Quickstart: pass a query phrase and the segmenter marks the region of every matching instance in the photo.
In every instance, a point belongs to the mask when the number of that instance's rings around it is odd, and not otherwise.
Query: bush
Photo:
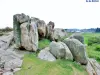
[[[100,44],[100,36],[96,37],[92,37],[88,38],[88,45],[89,45],[96,44],[94,43]]]
[[[95,49],[96,51],[100,51],[100,45],[97,45]]]
[[[4,35],[2,34],[4,33],[0,33],[0,36]]]
[[[5,32],[13,31],[13,29],[9,27],[5,27],[5,28],[0,29],[0,31]]]

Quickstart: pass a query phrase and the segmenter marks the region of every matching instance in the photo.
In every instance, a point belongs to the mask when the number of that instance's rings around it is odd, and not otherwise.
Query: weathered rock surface
[[[8,48],[11,43],[13,39],[13,32],[11,32],[6,35],[0,37],[0,49],[4,49],[4,50]]]
[[[17,58],[18,59],[14,59],[7,62],[5,62],[4,68],[5,70],[9,70],[13,69],[13,70],[17,68],[20,68],[22,64],[22,60]]]
[[[46,38],[51,39],[49,40],[54,40],[53,33],[54,35],[54,26],[55,26],[54,22],[51,21],[47,24],[46,29]]]
[[[89,75],[100,75],[100,66],[96,60],[91,58],[91,60],[89,57],[88,62],[87,66],[86,64],[86,69]]]
[[[73,60],[73,57],[69,49],[66,45],[65,43],[61,42],[54,42],[54,41],[50,43],[50,52],[57,58],[62,58],[66,59]]]
[[[38,38],[39,39],[37,26],[36,24],[36,20],[35,22],[31,20],[30,27],[30,32],[29,33],[32,45],[33,50],[36,51],[38,48],[38,40],[39,42]]]
[[[40,39],[44,38],[46,35],[46,23],[42,20],[38,20],[37,23],[38,30],[39,38]]]
[[[82,43],[84,44],[84,37],[79,33],[74,33],[76,34],[72,34],[70,37],[70,38],[74,38],[78,40]]]
[[[53,37],[55,41],[56,41],[60,40],[66,36],[67,36],[67,34],[65,30],[64,29],[56,28],[55,27]]]
[[[86,65],[88,63],[87,58],[85,46],[79,41],[76,39],[71,39],[67,38],[64,40],[62,41],[67,45],[71,52],[75,60],[76,61],[82,64]]]
[[[14,37],[15,43],[17,47],[23,49],[21,48],[31,51],[36,51],[38,47],[38,36],[37,25],[36,24],[38,19],[36,18],[32,18],[30,19],[27,15],[23,14],[16,14],[17,15],[14,15],[13,19],[14,23],[13,24],[14,28],[13,26],[14,30]]]
[[[14,48],[15,47],[10,45],[13,45],[10,43],[14,40],[12,40],[13,38],[12,34],[14,33],[12,32],[9,33],[7,33],[7,34],[2,36],[1,38],[0,36],[0,40],[2,40],[2,41],[7,43],[3,43],[3,45],[0,44],[1,48],[0,46],[0,67],[2,70],[2,72],[0,72],[1,73],[3,73],[5,75],[11,75],[7,72],[10,72],[12,70],[10,69],[15,70],[17,70],[15,69],[21,67],[23,56],[24,58],[24,54],[30,53],[28,52],[19,50]],[[1,44],[3,42],[0,41]],[[12,71],[11,74],[13,74]]]
[[[20,25],[25,22],[28,22],[29,20],[29,16],[26,15],[22,13],[23,14],[15,14],[13,17],[13,23],[14,35],[14,39],[17,46],[18,47],[22,46],[20,45],[21,43],[21,32]]]
[[[21,46],[27,50],[34,51],[36,51],[38,47],[38,36],[37,27],[35,23],[33,22],[31,22],[30,26],[28,22],[25,23],[21,24],[20,29],[21,27]],[[31,27],[29,29],[31,30],[28,30],[27,26]]]
[[[57,59],[49,52],[50,48],[48,47],[44,48],[46,49],[41,50],[39,54],[38,53],[38,58],[45,60],[51,61],[55,61]]]

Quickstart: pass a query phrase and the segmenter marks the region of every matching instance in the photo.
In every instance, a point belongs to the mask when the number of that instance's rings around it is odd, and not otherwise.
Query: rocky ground
[[[14,48],[13,39],[13,32],[11,32],[5,35],[0,37],[0,75],[13,75],[13,73],[19,70],[20,70],[22,63],[24,54],[28,53],[30,53],[26,51],[22,51]]]

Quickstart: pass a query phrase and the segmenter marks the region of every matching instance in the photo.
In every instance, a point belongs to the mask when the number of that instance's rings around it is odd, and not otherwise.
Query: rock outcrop
[[[76,39],[71,39],[67,38],[62,41],[67,45],[71,52],[75,60],[76,61],[80,63],[81,64],[86,65],[88,63],[87,58],[85,46],[79,41]]]
[[[29,16],[26,15],[22,13],[23,14],[15,14],[13,17],[13,23],[14,35],[14,39],[17,46],[20,47],[21,45],[21,32],[20,25],[25,22],[28,22],[29,20]]]
[[[30,20],[29,16],[22,14],[16,14],[16,16],[15,14],[13,18],[14,20],[14,24],[13,22],[14,30],[14,39],[17,47],[23,49],[21,48],[31,51],[36,51],[38,48],[38,34],[36,22],[38,20],[35,18],[31,18]]]
[[[61,59],[66,59],[73,60],[73,57],[69,49],[66,45],[65,43],[61,42],[53,42],[55,41],[51,42],[49,48],[50,46],[50,51],[56,58]]]
[[[14,48],[13,43],[13,32],[9,32],[11,33],[8,33],[4,35],[1,37],[0,38],[0,74],[7,75],[13,74],[14,73],[10,71],[14,71],[15,73],[16,69],[17,68],[21,68],[22,62],[23,60],[22,59],[24,55],[25,54],[28,52],[21,51]]]
[[[38,47],[38,39],[42,40],[40,39],[46,38],[52,41],[49,46],[40,51],[38,55],[38,58],[49,61],[55,61],[57,57],[57,59],[74,60],[85,66],[86,70],[87,71],[89,75],[100,75],[100,66],[95,59],[91,59],[87,57],[86,53],[86,49],[84,43],[84,39],[82,35],[78,34],[74,34],[72,35],[68,38],[64,39],[63,42],[62,42],[58,41],[60,40],[62,41],[63,38],[67,36],[67,34],[65,30],[64,29],[60,29],[58,28],[54,29],[55,23],[51,21],[46,25],[45,21],[41,20],[37,18],[33,17],[30,18],[29,16],[22,13],[23,14],[15,14],[13,17],[13,29],[14,31],[0,37],[0,75],[13,75],[13,73],[21,69],[21,67],[23,60],[22,60],[25,54],[30,53],[30,51],[37,51]],[[27,51],[23,51],[20,49],[29,50]]]

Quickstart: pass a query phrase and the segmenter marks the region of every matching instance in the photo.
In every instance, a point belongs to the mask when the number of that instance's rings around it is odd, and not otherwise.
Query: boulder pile
[[[52,61],[56,61],[58,59],[63,59],[68,60],[75,61],[81,65],[84,65],[89,75],[100,75],[100,66],[96,61],[96,60],[88,58],[87,54],[86,53],[86,46],[84,44],[84,37],[80,34],[74,34],[68,37],[68,36],[65,30],[63,29],[57,28],[53,28],[55,27],[55,23],[51,21],[46,25],[45,21],[37,18],[33,17],[30,18],[29,16],[22,13],[23,14],[15,14],[13,17],[13,32],[11,32],[7,35],[0,37],[0,74],[3,75],[13,75],[13,71],[14,72],[21,69],[20,68],[22,64],[23,60],[22,59],[25,53],[29,53],[31,51],[37,52],[38,48],[38,44],[39,40],[46,38],[47,39],[51,40],[51,42],[48,47],[45,48],[39,51],[38,55],[38,59],[39,58],[43,60]],[[22,51],[20,50],[27,50],[26,52]],[[64,40],[60,40],[63,38],[64,38]]]

